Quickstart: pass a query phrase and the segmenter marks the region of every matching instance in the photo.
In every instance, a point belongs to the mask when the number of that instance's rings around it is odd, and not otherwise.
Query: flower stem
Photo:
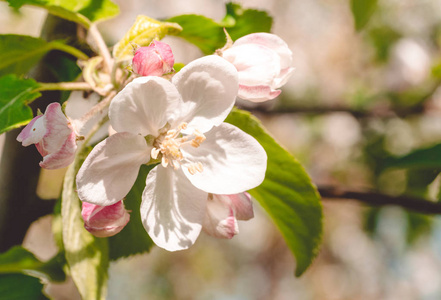
[[[109,106],[111,101],[116,94],[116,92],[112,91],[108,96],[98,103],[79,120],[80,121],[79,128],[80,128],[89,120],[98,113],[100,112],[108,106]]]
[[[89,29],[89,33],[91,38],[93,39],[96,44],[97,49],[98,47],[99,54],[103,57],[104,61],[104,66],[106,70],[106,71],[110,73],[112,69],[113,63],[110,52],[106,44],[105,43],[101,34],[98,30],[96,26],[97,25],[92,25]]]
[[[85,60],[89,59],[88,55],[87,55],[81,51],[76,48],[60,42],[54,41],[50,43],[52,44],[53,49],[62,51],[72,55],[79,59],[84,60]]]
[[[86,90],[84,91],[92,90],[92,88],[88,83],[84,82],[61,82],[57,83],[39,83],[40,86],[34,91],[56,90]]]

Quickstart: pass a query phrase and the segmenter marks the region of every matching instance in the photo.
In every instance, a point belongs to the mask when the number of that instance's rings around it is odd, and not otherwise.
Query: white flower
[[[239,75],[239,89],[238,96],[243,99],[255,102],[261,102],[276,98],[282,91],[276,90],[285,84],[291,75],[294,69],[292,66],[292,53],[285,42],[281,38],[276,35],[267,33],[253,33],[237,39],[231,47],[221,52],[222,56],[234,65],[238,71]]]
[[[77,148],[76,139],[77,137],[70,123],[62,112],[60,104],[55,102],[48,105],[44,114],[36,116],[21,132],[17,137],[17,141],[21,142],[24,147],[34,144],[43,158],[39,165],[43,168],[48,169],[56,169],[63,168],[72,163],[75,157],[75,152]]]
[[[209,194],[237,194],[255,187],[263,181],[266,169],[267,156],[264,150],[254,138],[232,125],[223,122],[234,104],[238,88],[237,72],[233,66],[218,56],[207,56],[190,63],[174,76],[171,82],[159,77],[141,77],[128,84],[112,101],[109,111],[110,122],[116,133],[97,145],[86,159],[77,176],[78,194],[81,200],[103,206],[110,205],[124,198],[130,190],[137,177],[140,165],[145,164],[152,158],[162,161],[147,176],[145,189],[142,196],[141,215],[145,229],[157,245],[171,251],[186,249],[194,243],[201,230],[206,210],[206,202]]]

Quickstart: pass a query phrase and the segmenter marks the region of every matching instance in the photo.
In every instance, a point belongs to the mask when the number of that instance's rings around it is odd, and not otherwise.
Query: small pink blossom
[[[174,61],[174,57],[171,48],[168,44],[158,41],[154,41],[147,47],[141,47],[138,49],[136,51],[132,61],[132,68],[134,72],[142,76],[161,76],[165,74],[170,73],[173,69]]]
[[[39,152],[43,157],[43,161],[40,162],[40,167],[48,169],[57,169],[65,167],[72,163],[74,159],[77,146],[76,143],[76,135],[70,123],[61,110],[60,103],[51,103],[46,109],[45,113],[34,118],[21,132],[17,137],[17,141],[21,142],[24,147],[34,144]]]
[[[230,48],[222,51],[222,56],[234,65],[238,71],[239,75],[239,88],[238,97],[255,102],[261,102],[273,99],[282,92],[278,89],[286,83],[294,69],[292,66],[292,53],[285,42],[281,38],[276,35],[267,33],[252,33],[236,40]]]
[[[230,195],[224,195],[210,194],[207,203],[206,212],[202,229],[208,234],[217,238],[225,238],[230,239],[239,232],[237,222],[237,220],[248,220],[254,217],[253,209],[250,195],[246,192]]]
[[[121,231],[126,225],[130,221],[130,216],[124,206],[123,202],[121,201],[109,206],[100,206],[92,204],[85,202],[82,203],[82,215],[84,222],[84,227],[92,234],[97,237],[109,237],[115,235]]]

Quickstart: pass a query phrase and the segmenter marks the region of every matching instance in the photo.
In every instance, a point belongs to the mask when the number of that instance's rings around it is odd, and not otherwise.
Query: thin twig
[[[36,89],[36,91],[59,90],[82,90],[86,91],[94,89],[86,82],[59,82],[57,83],[39,83],[40,86]]]
[[[427,214],[441,214],[441,203],[429,201],[425,199],[416,197],[403,195],[395,196],[385,194],[375,191],[362,191],[352,190],[331,186],[319,186],[318,188],[319,192],[324,200],[341,200],[348,199],[360,201],[370,205],[376,206],[395,205],[415,212]]]
[[[110,73],[113,67],[113,63],[110,52],[106,44],[105,43],[101,34],[98,30],[96,26],[97,25],[93,25],[89,28],[89,32],[90,36],[94,41],[98,50],[100,55],[103,57],[104,61],[104,65],[107,72]]]

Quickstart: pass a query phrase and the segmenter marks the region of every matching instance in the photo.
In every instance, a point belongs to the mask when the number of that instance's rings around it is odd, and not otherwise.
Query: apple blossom
[[[52,103],[48,105],[44,114],[36,116],[21,132],[17,137],[17,141],[21,142],[24,147],[34,144],[39,152],[43,157],[43,161],[40,162],[40,167],[48,169],[57,169],[65,167],[72,163],[74,159],[77,146],[76,141],[77,137],[70,123],[61,110],[60,103]]]
[[[227,195],[241,193],[257,186],[263,181],[265,175],[267,156],[261,145],[252,137],[231,124],[223,123],[234,104],[238,89],[237,72],[233,66],[218,56],[206,56],[190,63],[172,78],[172,82],[160,77],[139,77],[127,85],[112,101],[109,110],[109,118],[112,126],[117,132],[97,145],[88,156],[77,174],[77,186],[79,198],[84,201],[99,205],[112,205],[125,197],[136,180],[140,166],[152,160],[161,162],[150,171],[146,179],[146,186],[142,195],[141,216],[144,227],[152,239],[157,245],[170,251],[186,249],[194,243],[201,230],[206,211],[206,204],[209,193]]]
[[[154,41],[147,47],[141,47],[137,49],[133,58],[132,63],[132,68],[134,72],[142,76],[161,76],[165,74],[170,73],[173,69],[174,61],[174,57],[171,48],[168,44],[158,41]]]
[[[254,217],[253,209],[250,195],[246,192],[238,194],[230,195],[225,195],[209,194],[206,213],[203,224],[203,230],[208,234],[218,238],[226,238],[230,239],[239,232],[237,222],[237,220],[248,220]]]
[[[85,202],[82,203],[82,217],[84,221],[84,227],[92,234],[97,237],[109,237],[117,234],[126,226],[130,219],[130,215],[124,207],[123,201],[119,201],[114,204],[109,206],[100,206],[92,204]]]
[[[279,95],[282,91],[276,90],[285,84],[294,70],[292,66],[292,53],[285,42],[281,38],[276,35],[268,33],[253,33],[240,38],[235,41],[233,45],[225,50],[220,51],[221,55],[235,66],[239,74],[239,88],[238,97],[255,102],[261,102],[273,99]]]

